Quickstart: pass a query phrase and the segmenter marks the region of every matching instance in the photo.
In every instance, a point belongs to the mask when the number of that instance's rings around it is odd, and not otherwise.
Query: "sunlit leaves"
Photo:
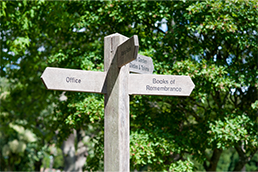
[[[169,166],[169,171],[176,171],[180,172],[181,171],[190,172],[194,171],[194,164],[189,158],[185,161],[180,160],[173,164],[171,164],[170,168]]]
[[[176,145],[173,140],[173,138],[168,138],[160,137],[161,131],[156,130],[151,133],[141,130],[142,131],[132,132],[130,136],[130,156],[131,162],[134,168],[138,169],[142,166],[148,166],[148,170],[162,171],[166,171],[169,169],[175,168],[180,171],[184,170],[193,165],[191,161],[190,160],[185,162],[182,161],[173,163],[165,163],[168,162],[173,162],[173,158],[177,156],[177,154],[181,152],[180,151]],[[190,172],[193,169],[189,168]],[[165,132],[164,135],[166,135]]]
[[[94,148],[87,159],[87,170],[103,170],[103,126],[104,114],[103,95],[80,93],[62,93],[68,97],[66,101],[59,102],[61,91],[47,91],[39,79],[45,67],[49,66],[98,71],[103,71],[104,37],[117,32],[129,37],[135,34],[139,36],[139,44],[140,54],[152,57],[155,66],[154,74],[189,75],[195,84],[195,88],[190,97],[131,96],[130,108],[131,124],[131,169],[185,171],[193,171],[192,159],[187,159],[189,154],[201,163],[210,161],[206,154],[212,154],[213,148],[233,148],[238,141],[248,152],[257,150],[257,96],[258,81],[257,58],[257,28],[258,24],[257,11],[258,5],[256,1],[238,1],[234,0],[220,1],[208,0],[206,1],[70,1],[63,2],[53,1],[19,1],[1,2],[1,38],[2,42],[1,75],[10,79],[9,89],[2,91],[0,97],[1,101],[1,120],[7,123],[17,119],[27,120],[27,127],[31,128],[42,142],[39,142],[38,152],[44,151],[42,145],[46,142],[50,143],[55,142],[54,137],[61,143],[70,133],[71,129],[83,128],[87,130],[89,125],[94,125],[94,129],[88,131],[95,132],[91,140],[94,144]],[[40,158],[34,155],[33,161]]]

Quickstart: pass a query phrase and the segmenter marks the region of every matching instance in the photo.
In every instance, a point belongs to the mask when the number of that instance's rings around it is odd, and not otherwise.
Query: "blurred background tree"
[[[170,2],[162,1],[102,1],[75,1],[65,2],[41,1],[17,1],[1,2],[1,41],[0,126],[0,170],[16,171],[35,170],[48,166],[49,156],[54,157],[54,167],[66,170],[103,170],[103,148],[104,112],[103,95],[69,92],[47,91],[39,78],[47,66],[88,70],[103,71],[103,61],[104,37],[117,32],[129,37],[138,34],[140,53],[154,58],[155,74],[190,75],[196,86],[190,97],[130,96],[131,132],[130,136],[131,170],[168,171],[194,171],[198,170],[215,171],[246,171],[258,169],[257,153],[258,145],[258,98],[257,90],[258,84],[257,56],[258,4],[256,0],[234,1],[174,1]],[[62,149],[63,158],[59,158]]]

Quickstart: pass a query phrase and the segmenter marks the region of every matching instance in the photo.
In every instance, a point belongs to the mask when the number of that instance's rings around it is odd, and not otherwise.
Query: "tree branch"
[[[250,156],[246,156],[246,154],[241,146],[242,145],[237,144],[239,145],[236,145],[234,146],[239,156],[239,160],[235,167],[233,171],[241,171],[245,165],[245,164],[249,162],[257,151],[257,149],[250,154]]]
[[[227,92],[223,100],[223,103],[221,104],[225,105],[227,98],[229,94],[229,92]]]
[[[183,111],[186,113],[190,113],[193,117],[194,116],[197,121],[200,121],[200,118],[192,108],[191,111],[192,112],[186,111],[186,108],[185,110],[186,105],[182,104],[178,104],[178,107]]]
[[[210,160],[210,163],[209,167],[205,170],[210,171],[216,171],[217,165],[221,155],[222,151],[222,149],[215,148],[213,151],[213,152],[212,156]]]
[[[219,101],[217,101],[219,98],[219,93],[214,89],[215,94],[214,96],[211,92],[211,94],[213,98],[215,103],[217,104],[219,110],[220,109],[221,109]]]

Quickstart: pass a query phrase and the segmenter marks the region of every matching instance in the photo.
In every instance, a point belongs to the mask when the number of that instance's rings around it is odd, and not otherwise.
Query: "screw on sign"
[[[70,91],[85,92],[100,93],[105,95],[105,99],[104,146],[104,171],[112,171],[129,172],[130,170],[129,157],[130,159],[129,148],[129,95],[137,94],[138,95],[153,95],[176,96],[189,96],[194,88],[194,84],[189,76],[167,75],[157,75],[151,74],[153,71],[152,59],[149,57],[138,55],[138,51],[139,45],[138,40],[138,36],[135,35],[129,39],[121,34],[116,33],[105,37],[104,42],[104,72],[100,72],[80,70],[47,67],[41,77],[41,78],[47,89],[54,90]],[[136,73],[140,74],[130,74],[129,71]]]

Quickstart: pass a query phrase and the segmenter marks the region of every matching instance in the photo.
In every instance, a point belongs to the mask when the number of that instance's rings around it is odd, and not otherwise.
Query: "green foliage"
[[[75,125],[80,123],[78,122],[85,123],[92,123],[97,122],[104,119],[104,103],[103,96],[95,95],[96,94],[92,94],[88,96],[84,99],[84,100],[77,103],[71,104],[73,103],[68,104],[68,108],[75,108],[76,110],[77,111],[69,116],[68,117],[67,121],[64,121],[68,123],[72,123]],[[79,118],[81,118],[81,114],[88,115],[88,119],[87,121],[83,121]],[[86,120],[85,116],[84,119],[85,120]]]
[[[88,144],[89,148],[91,148],[91,149],[87,158],[85,166],[85,170],[87,170],[98,171],[96,170],[104,171],[104,134],[103,127],[100,132],[97,133],[97,135],[90,138],[89,141],[90,144]],[[102,127],[104,125],[103,123]],[[93,131],[92,133],[94,133]],[[95,132],[96,134],[96,131]]]
[[[180,160],[176,162],[177,163],[171,165],[169,169],[171,171],[184,171],[189,172],[193,171],[194,165],[188,158],[186,161],[184,161]]]
[[[252,134],[256,132],[254,126],[254,125],[249,117],[243,114],[242,116],[235,116],[235,114],[226,117],[222,120],[218,120],[213,123],[210,123],[210,130],[207,132],[212,135],[210,142],[211,145],[214,140],[216,142],[217,146],[217,148],[221,148],[225,149],[231,145],[237,144],[236,143],[241,140],[244,140],[245,147],[256,147],[258,146],[258,142],[257,137]],[[248,135],[249,132],[252,135]]]
[[[158,155],[164,154],[167,155],[171,154],[175,151],[172,145],[164,139],[160,140],[156,140],[160,138],[155,138],[155,135],[151,135],[147,133],[144,132],[146,131],[140,131],[140,133],[131,133],[130,141],[130,151],[131,161],[136,169],[140,169],[141,166],[149,165],[149,169],[160,171],[164,171],[164,170],[168,169],[169,165],[164,166],[163,164],[165,160]]]
[[[69,135],[72,129],[84,129],[89,137],[87,144],[89,149],[85,170],[103,170],[103,140],[104,112],[103,95],[71,92],[47,91],[39,78],[47,66],[98,71],[103,71],[103,64],[104,36],[117,32],[129,37],[135,34],[139,37],[140,53],[152,57],[156,74],[189,75],[195,84],[195,88],[190,97],[130,96],[131,136],[130,142],[131,158],[131,170],[188,171],[193,171],[197,169],[229,171],[233,170],[240,171],[245,164],[247,169],[256,170],[255,166],[257,155],[257,106],[258,83],[257,56],[258,5],[255,0],[241,1],[230,0],[224,1],[206,0],[208,1],[96,1],[71,1],[67,2],[51,1],[15,1],[1,2],[0,20],[1,40],[1,58],[0,69],[1,73],[0,108],[0,124],[1,170],[32,170],[39,171],[44,156],[49,153],[49,147],[55,143],[60,146]],[[31,132],[37,141],[28,141]],[[64,101],[59,100],[61,93],[68,99]],[[230,152],[231,158],[225,156],[224,152]],[[203,163],[203,168],[196,167]],[[24,128],[17,131],[17,127]],[[161,29],[165,25],[167,29]]]
[[[43,159],[43,163],[42,163],[44,168],[47,169],[45,168],[50,168],[50,162],[52,158],[53,160],[52,168],[55,169],[62,169],[64,161],[63,158],[62,154],[62,150],[59,148],[57,148],[53,145],[49,147],[48,153],[46,153]]]

